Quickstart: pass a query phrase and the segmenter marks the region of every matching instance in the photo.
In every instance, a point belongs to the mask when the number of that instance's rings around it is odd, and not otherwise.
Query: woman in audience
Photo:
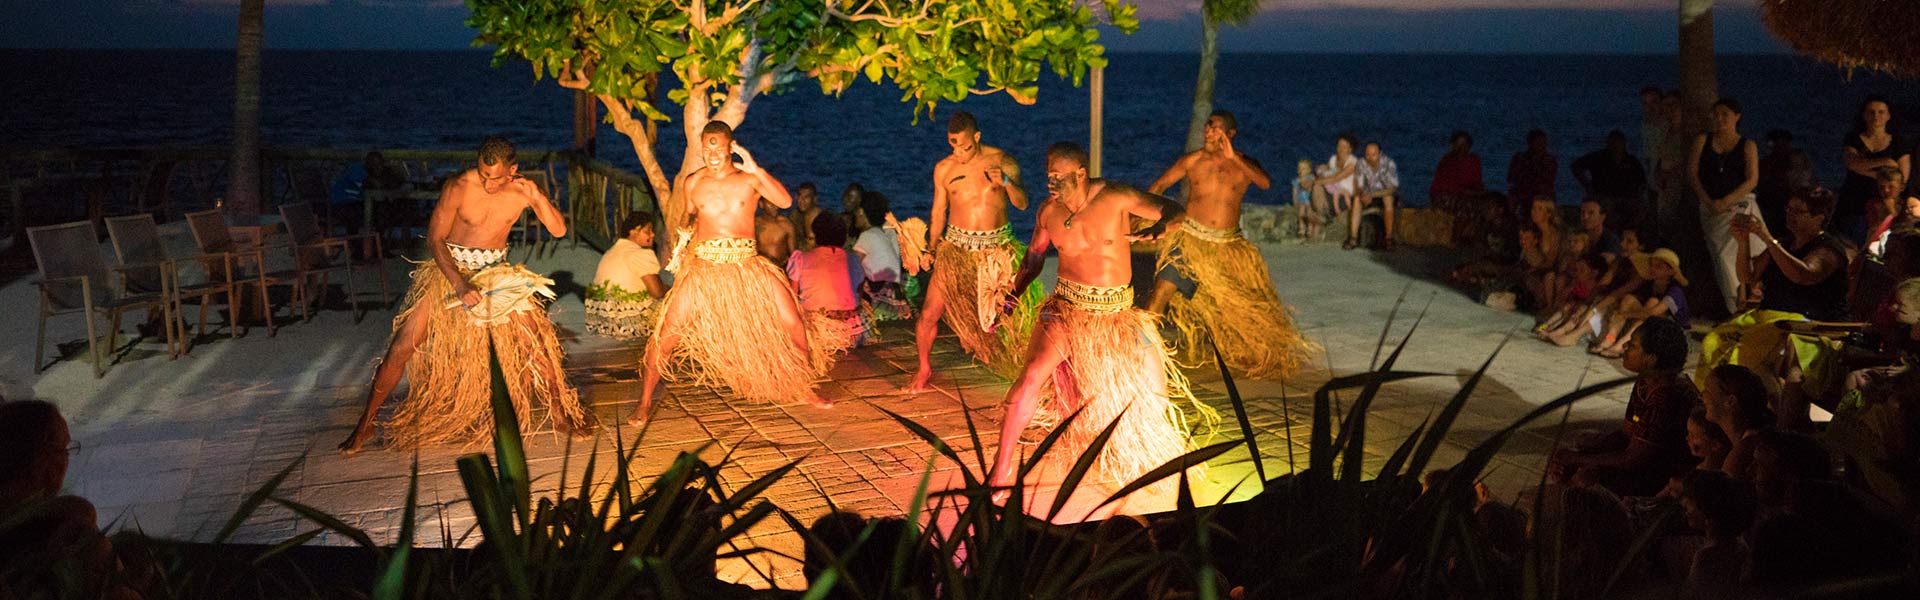
[[[1686,442],[1689,452],[1699,460],[1695,470],[1719,470],[1732,448],[1732,443],[1721,427],[1710,420],[1708,413],[1704,408],[1696,408],[1688,417]]]
[[[812,231],[816,244],[813,249],[793,254],[786,267],[790,280],[799,297],[801,310],[811,313],[823,313],[839,326],[834,333],[844,335],[854,344],[864,330],[859,314],[856,286],[861,280],[862,265],[845,250],[847,232],[845,222],[837,215],[823,214],[813,220]]]
[[[1687,168],[1689,197],[1698,208],[1715,274],[1727,312],[1734,315],[1740,312],[1742,299],[1738,293],[1740,281],[1736,277],[1738,259],[1749,255],[1735,252],[1736,248],[1743,252],[1747,249],[1736,244],[1734,238],[1745,239],[1731,230],[1731,222],[1737,216],[1758,215],[1752,191],[1758,184],[1758,152],[1756,144],[1740,135],[1737,129],[1742,110],[1739,101],[1724,97],[1713,105],[1710,131],[1696,137]]]
[[[1783,382],[1779,415],[1783,424],[1793,423],[1796,430],[1807,427],[1808,393],[1817,393],[1826,383],[1817,378],[1808,382],[1807,373],[1823,373],[1815,363],[1831,358],[1823,345],[1789,334],[1774,324],[1783,321],[1836,321],[1844,318],[1848,282],[1845,268],[1851,248],[1825,228],[1836,201],[1832,193],[1820,188],[1797,190],[1788,201],[1786,217],[1790,238],[1783,244],[1752,215],[1740,215],[1733,221],[1740,255],[1754,258],[1737,262],[1737,273],[1749,299],[1757,301],[1754,309],[1741,313],[1715,328],[1703,342],[1700,374],[1720,364],[1740,364]],[[1748,253],[1749,239],[1759,239],[1763,252]]]
[[[1354,153],[1355,143],[1350,135],[1342,134],[1337,138],[1335,151],[1326,164],[1320,166],[1317,172],[1319,176],[1313,180],[1314,186],[1327,194],[1329,202],[1323,205],[1331,207],[1333,214],[1343,214],[1352,207],[1354,195],[1358,190],[1358,184],[1356,172],[1358,161]]]
[[[1730,449],[1722,462],[1715,464],[1702,463],[1699,468],[1723,471],[1736,478],[1746,480],[1751,460],[1754,435],[1775,425],[1772,407],[1774,395],[1768,382],[1754,371],[1739,365],[1728,364],[1712,368],[1706,375],[1701,397],[1705,416],[1731,443]]]
[[[1843,141],[1843,157],[1846,169],[1846,178],[1840,190],[1835,215],[1835,229],[1855,243],[1865,242],[1869,223],[1867,219],[1869,206],[1878,193],[1876,170],[1886,168],[1898,169],[1907,180],[1911,172],[1911,142],[1889,130],[1888,125],[1891,120],[1890,105],[1886,100],[1877,96],[1870,96],[1862,102],[1856,116],[1854,128]]]
[[[1873,226],[1866,237],[1865,251],[1870,258],[1880,258],[1884,253],[1886,244],[1892,232],[1913,227],[1916,217],[1920,217],[1920,198],[1909,197],[1906,193],[1906,176],[1896,168],[1884,167],[1874,173],[1878,185],[1876,200],[1869,205],[1867,219]]]
[[[661,268],[654,250],[655,236],[652,214],[645,211],[633,211],[621,222],[621,236],[602,257],[596,269],[594,279],[584,294],[585,324],[589,331],[620,341],[644,341],[649,337],[662,299],[669,288],[660,278]]]

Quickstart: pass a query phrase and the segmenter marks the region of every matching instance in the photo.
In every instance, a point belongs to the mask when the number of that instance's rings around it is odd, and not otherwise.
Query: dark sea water
[[[1563,168],[1582,153],[1599,147],[1608,129],[1622,129],[1638,152],[1638,89],[1644,85],[1675,86],[1675,59],[1667,56],[1304,55],[1228,55],[1220,61],[1216,105],[1239,114],[1237,148],[1265,163],[1276,176],[1276,190],[1255,193],[1251,201],[1281,202],[1296,159],[1326,160],[1340,131],[1381,143],[1400,166],[1409,204],[1426,204],[1424,190],[1451,130],[1473,132],[1490,187],[1504,190],[1505,165],[1529,128],[1545,129],[1562,167],[1560,190],[1567,201],[1579,198],[1578,186]],[[470,148],[486,133],[506,133],[524,148],[563,148],[571,142],[569,93],[550,81],[536,81],[524,62],[492,68],[485,52],[271,51],[263,66],[265,143],[284,146]],[[0,51],[0,147],[221,145],[230,123],[232,55],[214,51]],[[893,197],[897,212],[924,214],[931,194],[930,166],[945,153],[943,119],[956,105],[942,105],[935,120],[919,119],[891,85],[862,84],[835,98],[806,83],[755,102],[738,136],[764,166],[790,186],[812,180],[830,195],[853,180]],[[1920,134],[1920,106],[1912,87],[1869,73],[1851,75],[1792,56],[1721,56],[1718,65],[1722,93],[1746,103],[1742,132],[1757,137],[1776,127],[1790,129],[1812,156],[1822,181],[1834,186],[1842,175],[1838,148],[1858,102],[1869,93],[1893,98],[1897,129]],[[1184,140],[1197,57],[1186,55],[1124,54],[1113,56],[1106,79],[1106,175],[1145,186],[1176,157]],[[1022,107],[1002,95],[971,98],[956,106],[979,114],[986,143],[1009,149],[1030,174],[1026,184],[1034,195],[1044,193],[1041,156],[1051,141],[1088,139],[1088,92],[1044,74],[1038,104]],[[599,154],[617,165],[639,171],[626,138],[604,126]],[[670,175],[684,144],[674,123],[661,143]]]

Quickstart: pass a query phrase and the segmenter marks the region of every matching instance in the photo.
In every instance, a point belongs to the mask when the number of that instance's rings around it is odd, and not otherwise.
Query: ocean
[[[1530,128],[1544,129],[1559,160],[1562,201],[1577,202],[1581,190],[1565,168],[1575,157],[1600,147],[1608,130],[1621,129],[1639,153],[1637,90],[1646,85],[1676,86],[1676,59],[1668,55],[1223,55],[1214,103],[1240,119],[1236,148],[1264,163],[1276,178],[1274,190],[1252,192],[1249,202],[1281,203],[1296,160],[1325,161],[1342,131],[1379,143],[1399,165],[1407,205],[1424,205],[1431,172],[1454,129],[1472,132],[1491,188],[1504,189],[1505,164]],[[525,62],[492,67],[487,52],[268,51],[263,68],[263,136],[268,145],[358,148],[472,148],[486,133],[506,134],[523,148],[563,148],[571,143],[570,94],[549,80],[536,81]],[[893,86],[859,83],[840,96],[825,95],[810,81],[755,101],[737,138],[763,165],[789,186],[814,181],[829,199],[851,181],[885,194],[902,214],[925,214],[931,197],[930,166],[945,154],[944,119],[957,108],[978,114],[986,143],[1011,151],[1028,174],[1025,186],[1037,197],[1045,193],[1042,156],[1050,142],[1088,138],[1089,93],[1045,72],[1036,105],[1021,106],[1002,95],[973,97],[919,117]],[[0,147],[222,145],[230,128],[232,56],[228,51],[84,51],[0,50]],[[1774,127],[1788,129],[1814,160],[1820,181],[1836,186],[1842,176],[1839,148],[1859,101],[1871,93],[1893,99],[1896,131],[1920,133],[1920,104],[1912,87],[1875,73],[1847,73],[1794,56],[1719,56],[1721,92],[1746,104],[1742,133],[1758,138]],[[1116,54],[1106,72],[1105,175],[1144,187],[1177,157],[1183,145],[1197,63],[1195,55]],[[625,137],[603,126],[598,156],[638,173],[638,164]],[[684,144],[675,122],[663,127],[662,152],[671,175]]]

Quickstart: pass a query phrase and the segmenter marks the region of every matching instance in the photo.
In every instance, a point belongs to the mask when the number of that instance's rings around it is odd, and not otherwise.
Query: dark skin
[[[1584,482],[1581,472],[1587,469],[1605,467],[1622,467],[1645,463],[1656,455],[1658,448],[1644,441],[1630,438],[1616,429],[1594,444],[1576,451],[1563,450],[1555,452],[1549,462],[1549,474],[1559,481]],[[1657,358],[1646,352],[1640,340],[1636,337],[1630,340],[1622,357],[1623,367],[1634,373],[1647,373],[1655,369]]]

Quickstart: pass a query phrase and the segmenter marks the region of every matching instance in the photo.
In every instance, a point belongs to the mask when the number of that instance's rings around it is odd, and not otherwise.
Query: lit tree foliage
[[[495,65],[517,58],[532,62],[536,78],[551,73],[562,86],[594,93],[618,131],[628,136],[656,194],[670,197],[673,187],[655,155],[656,124],[671,119],[648,100],[659,91],[663,72],[671,72],[674,87],[663,91],[682,108],[679,123],[691,141],[712,118],[739,127],[756,96],[812,80],[825,93],[838,94],[859,80],[893,82],[915,105],[916,118],[941,102],[1003,92],[1023,103],[1034,102],[1043,65],[1078,85],[1089,68],[1106,64],[1095,27],[1103,19],[1128,34],[1138,28],[1133,6],[1116,0],[1098,0],[1098,8],[1073,0],[467,0],[472,13],[467,24],[478,31],[476,45],[495,45]],[[697,152],[688,151],[680,169],[685,173],[698,165]],[[677,222],[679,205],[666,203],[669,222]]]

